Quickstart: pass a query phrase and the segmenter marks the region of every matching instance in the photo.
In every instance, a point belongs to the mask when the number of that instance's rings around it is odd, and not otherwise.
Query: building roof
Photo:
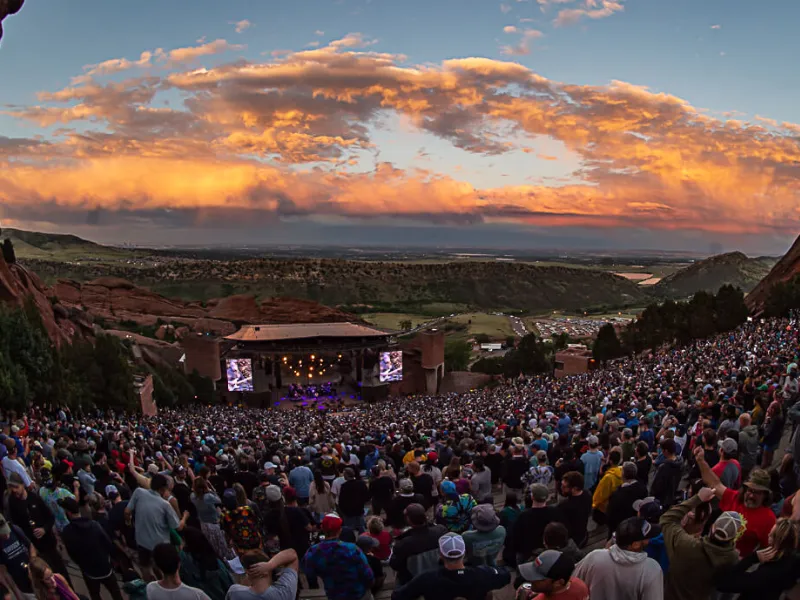
[[[326,338],[366,338],[389,337],[390,333],[362,325],[348,322],[340,323],[245,325],[238,331],[226,337],[227,340],[243,342],[272,342],[325,337]]]

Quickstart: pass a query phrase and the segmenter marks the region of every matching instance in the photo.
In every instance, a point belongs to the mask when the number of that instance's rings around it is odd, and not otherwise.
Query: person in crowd
[[[63,510],[58,503],[61,499],[68,498],[76,499],[79,491],[79,483],[76,482],[72,492],[60,485],[52,476],[52,471],[49,469],[41,469],[40,476],[41,485],[39,489],[39,495],[50,510],[55,520],[54,525],[56,532],[62,531],[69,522]]]
[[[663,508],[658,499],[651,496],[634,502],[633,507],[636,512],[636,516],[645,520],[654,525],[659,525],[660,518],[663,513]],[[646,554],[660,565],[664,573],[667,573],[669,568],[669,560],[664,543],[663,531],[649,539],[645,550]]]
[[[722,484],[726,487],[733,490],[738,490],[741,485],[742,469],[739,462],[736,458],[738,455],[738,444],[733,438],[725,438],[720,444],[719,452],[720,460],[712,467],[712,471],[716,474]]]
[[[363,480],[355,478],[355,472],[350,466],[344,469],[345,481],[341,487],[338,497],[338,503],[339,513],[344,522],[344,527],[352,529],[360,533],[364,531],[365,525],[364,521],[365,507],[370,500],[370,496],[367,484]]]
[[[373,538],[378,542],[377,546],[373,549],[373,555],[380,561],[385,561],[390,558],[392,551],[392,538],[390,532],[384,529],[384,524],[381,518],[377,516],[371,516],[367,521],[367,530],[366,535]]]
[[[472,567],[465,565],[466,545],[463,538],[456,533],[448,532],[439,538],[438,546],[442,564],[440,568],[421,573],[405,584],[396,588],[392,594],[392,600],[415,600],[421,597],[427,600],[485,600],[492,591],[505,587],[510,581],[510,572],[493,567]]]
[[[299,559],[294,550],[288,549],[280,552],[270,559],[262,552],[258,550],[245,553],[241,559],[242,566],[246,569],[248,585],[233,584],[227,593],[226,600],[294,600],[297,595],[298,587]]]
[[[55,532],[55,519],[53,514],[38,494],[28,490],[23,480],[17,472],[11,472],[7,482],[9,493],[7,500],[8,512],[12,522],[20,528],[35,547],[38,555],[50,564],[55,572],[59,573],[71,584],[68,572],[58,548],[58,544]]]
[[[425,509],[420,503],[408,505],[404,513],[409,529],[396,538],[393,552],[388,565],[397,573],[398,583],[403,584],[409,582],[414,576],[436,568],[438,561],[438,539],[448,531],[441,525],[428,523]]]
[[[219,524],[220,518],[220,508],[222,501],[216,490],[210,481],[202,477],[194,479],[191,501],[195,505],[203,533],[209,540],[220,558],[226,560],[232,557],[225,535]]]
[[[309,579],[322,578],[327,598],[331,600],[361,600],[369,591],[375,579],[365,555],[355,544],[341,541],[339,537],[342,532],[343,521],[337,514],[328,514],[323,519],[320,527],[325,539],[309,549],[303,561],[303,570]]]
[[[225,508],[221,516],[221,527],[226,537],[227,544],[238,556],[248,551],[261,549],[263,544],[261,531],[263,527],[260,515],[257,509],[249,505],[243,486],[237,483],[234,487],[226,490],[223,495],[223,504]]]
[[[466,545],[467,551],[465,562],[472,566],[479,566],[486,565],[492,567],[496,566],[496,559],[502,550],[506,535],[506,530],[500,523],[499,518],[491,504],[480,504],[471,511],[471,519],[473,530],[465,532],[462,536]]]
[[[798,568],[800,564],[797,553],[800,542],[800,525],[791,519],[783,518],[776,522],[769,534],[767,546],[751,554],[729,567],[721,569],[716,576],[717,590],[727,593],[739,593],[738,600],[779,600],[784,592],[795,586],[798,579]]]
[[[375,465],[372,469],[372,477],[369,485],[369,489],[372,505],[372,514],[376,515],[380,515],[385,512],[387,513],[395,491],[395,483],[388,470],[382,469],[379,465]]]
[[[724,512],[718,516],[712,525],[708,536],[702,537],[693,536],[684,529],[682,524],[687,514],[713,499],[715,494],[711,488],[701,488],[697,494],[663,514],[660,523],[670,567],[665,579],[665,600],[691,600],[710,597],[714,590],[714,575],[719,569],[735,564],[738,559],[738,554],[734,546],[735,541],[745,528],[741,515],[735,512]]]
[[[564,474],[560,482],[560,490],[565,499],[558,506],[560,513],[559,520],[566,525],[571,537],[579,547],[583,546],[588,538],[588,524],[592,509],[592,495],[586,489],[583,475],[576,471],[571,471]]]
[[[759,449],[759,441],[760,435],[757,426],[752,423],[752,418],[750,414],[746,412],[739,415],[739,436],[738,440],[739,460],[741,470],[739,481],[746,480],[750,472],[757,464]]]
[[[637,480],[646,486],[649,484],[649,478],[653,462],[650,453],[647,443],[642,441],[636,443],[634,455],[635,457],[635,462],[637,469]]]
[[[670,507],[676,502],[678,489],[682,475],[682,460],[678,454],[677,447],[673,439],[667,438],[660,442],[659,446],[663,460],[658,465],[650,489],[650,495],[658,499],[663,507]]]
[[[212,600],[224,600],[229,589],[234,583],[227,567],[219,558],[210,543],[200,529],[187,526],[182,532],[183,545],[179,553],[180,561],[180,568],[179,572],[182,582],[191,587],[202,590]]]
[[[18,526],[10,524],[4,515],[0,512],[0,585],[11,592],[19,600],[31,600],[35,597],[27,567],[31,560],[36,557],[36,549]]]
[[[366,557],[369,566],[373,574],[373,583],[370,589],[373,596],[379,593],[385,582],[386,577],[382,562],[374,555],[374,551],[378,548],[379,542],[374,538],[365,534],[357,536],[356,544]]]
[[[158,580],[150,582],[146,587],[147,600],[210,600],[208,596],[201,590],[189,586],[182,582],[180,575],[180,557],[178,551],[171,543],[159,543],[152,550],[152,560],[162,577]]]
[[[567,554],[554,550],[546,550],[539,555],[535,561],[526,563],[519,566],[520,575],[527,582],[529,587],[520,587],[516,596],[517,600],[547,600],[553,598],[561,600],[589,600],[589,590],[585,583],[573,575],[575,568],[575,563]]]
[[[543,535],[546,525],[551,522],[560,520],[561,512],[556,506],[547,505],[549,490],[541,484],[534,484],[531,488],[532,507],[522,513],[514,526],[511,540],[516,564],[526,563],[536,550],[543,548]]]
[[[585,489],[589,491],[593,491],[600,480],[600,472],[603,461],[603,454],[599,447],[599,439],[596,435],[591,435],[586,438],[589,445],[589,450],[581,455],[580,459],[584,466],[583,472]]]
[[[484,459],[480,457],[476,457],[473,461],[473,467],[474,473],[470,481],[470,491],[472,495],[479,504],[493,504],[492,485],[492,476],[491,472],[485,464]]]
[[[576,564],[585,557],[586,552],[578,548],[573,539],[569,537],[568,531],[565,525],[559,522],[551,522],[545,527],[543,535],[543,546],[542,551],[547,550],[557,550],[569,556],[573,561]]]
[[[321,521],[323,515],[330,513],[335,509],[335,502],[331,490],[330,483],[324,477],[322,471],[318,470],[314,472],[314,482],[310,485],[309,500],[309,506],[318,522]]]
[[[388,526],[397,531],[405,527],[406,523],[405,518],[405,512],[408,506],[414,504],[425,505],[425,500],[422,495],[414,492],[413,483],[410,479],[400,479],[397,493],[388,505],[386,522]]]
[[[60,574],[54,573],[46,561],[39,557],[35,557],[31,559],[28,569],[30,581],[33,588],[36,600],[79,600],[79,597],[72,588],[68,581]]]
[[[523,508],[520,504],[516,492],[510,492],[505,495],[505,500],[504,505],[499,514],[500,524],[505,528],[507,533],[510,532],[518,518],[522,514]]]
[[[592,498],[592,515],[595,521],[599,524],[606,524],[607,518],[608,504],[612,494],[619,488],[622,483],[622,470],[620,465],[622,457],[620,450],[617,448],[610,450],[608,457],[608,467],[599,482]]]
[[[184,513],[183,517],[180,521],[172,507],[161,495],[168,490],[168,482],[163,475],[157,474],[152,477],[150,489],[138,488],[134,491],[128,504],[124,509],[125,519],[127,524],[135,523],[135,539],[138,550],[139,563],[142,568],[145,579],[153,580],[152,565],[152,555],[154,548],[160,544],[170,544],[170,530],[182,530],[188,518],[188,513]]]
[[[467,493],[459,494],[454,483],[448,480],[443,482],[441,486],[443,497],[442,503],[436,510],[436,518],[438,522],[446,527],[448,531],[456,533],[463,533],[471,528],[471,511],[477,504],[474,498]]]
[[[622,521],[637,515],[632,505],[637,501],[647,497],[647,486],[637,479],[637,468],[634,462],[625,462],[622,466],[622,484],[610,497],[608,506],[607,517],[608,536],[610,537]]]
[[[523,454],[523,446],[516,444],[511,447],[511,457],[505,462],[502,480],[506,488],[506,492],[510,491],[521,492],[523,488],[522,477],[528,472],[529,466],[528,460]]]
[[[302,463],[297,465],[289,472],[288,479],[289,485],[295,489],[297,494],[297,501],[299,506],[307,506],[309,502],[311,484],[314,482],[314,473],[307,465]]]
[[[600,549],[590,552],[576,567],[574,576],[586,583],[590,591],[592,600],[663,600],[663,573],[658,563],[647,556],[645,550],[649,540],[660,534],[660,528],[639,517],[632,517],[622,522],[615,533],[614,542],[608,549]]]
[[[22,481],[24,487],[35,492],[36,485],[30,476],[25,466],[20,460],[19,454],[20,448],[16,441],[12,438],[7,438],[4,442],[6,453],[1,462],[6,481],[8,481],[12,473],[16,473]]]
[[[704,483],[715,492],[721,510],[738,512],[744,518],[746,525],[745,531],[735,545],[741,556],[747,557],[754,552],[759,545],[764,548],[769,545],[769,533],[777,520],[770,506],[770,476],[766,471],[756,468],[752,469],[748,479],[738,492],[725,487],[706,462],[703,448],[696,448],[694,455]]]
[[[81,516],[78,502],[74,499],[61,499],[61,504],[70,522],[60,535],[70,559],[78,565],[92,600],[101,600],[101,590],[104,586],[114,600],[122,600],[122,595],[113,569],[111,557],[113,545],[105,530],[98,522]]]

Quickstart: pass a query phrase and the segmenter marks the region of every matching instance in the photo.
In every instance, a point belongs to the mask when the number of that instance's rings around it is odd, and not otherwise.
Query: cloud
[[[509,26],[505,26],[503,29],[504,33],[508,34],[517,33],[518,30],[516,26],[510,25]]]
[[[196,46],[173,49],[165,55],[169,67],[174,67],[181,64],[193,62],[202,57],[218,54],[230,51],[236,51],[244,49],[244,45],[231,44],[223,39],[219,39]]]
[[[322,36],[326,33],[325,32],[321,30],[317,30],[313,33],[318,36]]]
[[[553,23],[556,27],[566,26],[575,24],[585,18],[596,20],[609,17],[616,13],[624,10],[622,3],[614,0],[586,0],[584,8],[561,9]]]
[[[258,62],[243,59],[218,66],[184,67],[168,58],[151,59],[169,70],[118,81],[103,81],[114,69],[95,72],[93,81],[40,94],[36,104],[10,107],[4,113],[43,126],[59,126],[44,139],[0,139],[0,201],[7,215],[54,222],[92,213],[158,223],[177,213],[193,223],[276,221],[286,218],[397,219],[442,223],[512,223],[524,226],[638,228],[703,231],[721,234],[789,234],[800,226],[800,125],[760,117],[757,122],[711,117],[679,97],[617,80],[604,85],[583,85],[550,80],[517,63],[474,57],[446,60],[439,64],[410,65],[405,56],[378,52],[370,39],[353,33],[319,48],[290,52]],[[380,161],[374,131],[392,117],[492,164],[489,158],[524,152],[539,141],[560,143],[580,164],[574,172],[550,183],[479,187],[467,181],[430,170],[435,161],[414,161],[419,168],[406,168]],[[200,62],[210,54],[189,53],[176,59]],[[548,161],[555,157],[540,154],[530,159]],[[164,105],[178,95],[182,102]]]
[[[721,29],[722,26],[718,24],[716,24],[709,27],[713,30],[717,30]]]
[[[505,14],[509,13],[512,9],[510,5],[505,3],[501,3],[500,5],[500,9],[503,14]]]
[[[519,43],[515,45],[506,45],[501,48],[501,52],[506,55],[519,56],[528,55],[531,51],[530,46],[533,40],[540,38],[543,35],[541,31],[531,29],[523,30]]]
[[[233,22],[229,22],[229,24],[234,25],[236,33],[242,33],[246,30],[252,27],[252,23],[248,20],[245,19],[243,20]]]

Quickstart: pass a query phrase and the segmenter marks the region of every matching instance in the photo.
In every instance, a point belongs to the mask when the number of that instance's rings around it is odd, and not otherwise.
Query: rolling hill
[[[124,250],[101,245],[70,234],[57,234],[25,231],[12,228],[2,228],[2,239],[10,239],[14,246],[16,256],[20,259],[56,260],[60,261],[118,259],[125,257],[129,253]]]
[[[701,290],[716,293],[722,285],[729,284],[740,288],[745,292],[750,292],[769,272],[776,262],[773,258],[767,257],[749,258],[740,251],[713,256],[697,262],[666,277],[653,287],[653,293],[660,296],[672,298],[688,297]]]

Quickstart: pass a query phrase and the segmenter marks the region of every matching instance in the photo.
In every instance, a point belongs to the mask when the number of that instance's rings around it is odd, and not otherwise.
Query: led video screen
[[[226,366],[228,391],[237,391],[250,392],[254,391],[253,382],[252,359],[248,358],[240,358],[236,359],[226,359]]]
[[[380,353],[380,364],[379,379],[381,383],[401,381],[403,377],[402,368],[402,351],[391,351]]]

